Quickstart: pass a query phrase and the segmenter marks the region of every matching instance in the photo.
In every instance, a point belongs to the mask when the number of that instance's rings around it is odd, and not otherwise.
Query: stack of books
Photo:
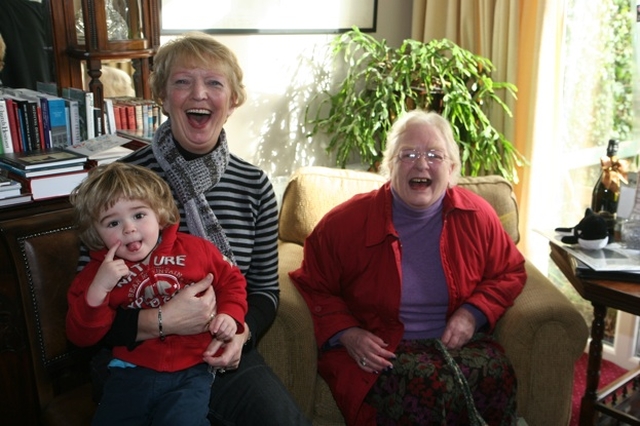
[[[0,90],[0,137],[2,141],[2,153],[21,152],[57,147],[63,147],[69,144],[71,140],[71,123],[68,118],[67,107],[64,99],[51,94],[23,88],[9,88],[5,87]]]
[[[124,137],[148,144],[158,127],[167,117],[163,115],[160,107],[153,101],[134,97],[106,98],[102,109],[94,105],[93,92],[65,86],[61,91],[62,96],[57,95],[58,89],[55,84],[38,83],[38,89],[0,87],[0,154],[36,151],[55,147],[61,149],[88,141],[105,134],[114,134],[122,132]]]
[[[21,184],[21,193],[30,195],[33,200],[38,200],[69,195],[74,188],[85,178],[88,172],[86,168],[88,157],[84,155],[58,148],[51,148],[42,150],[35,150],[24,152],[4,153],[0,155],[0,167],[6,177]]]
[[[18,182],[3,175],[0,175],[0,207],[23,203],[31,200],[31,194],[23,194],[21,190],[22,185]]]
[[[150,139],[158,127],[168,118],[162,113],[162,109],[153,101],[139,98],[123,97],[115,98],[105,99],[105,105],[106,127],[110,133],[123,132],[128,136],[132,135],[146,139]]]

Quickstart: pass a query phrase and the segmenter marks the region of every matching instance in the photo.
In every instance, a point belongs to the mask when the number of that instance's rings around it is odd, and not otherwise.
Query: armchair
[[[374,189],[385,183],[385,178],[369,172],[318,167],[300,168],[292,175],[283,196],[279,225],[279,245],[281,300],[277,317],[271,328],[258,345],[259,350],[315,425],[343,425],[344,421],[327,385],[316,372],[317,352],[311,316],[305,303],[289,279],[288,272],[295,269],[301,264],[304,240],[323,215],[332,207],[358,193]],[[570,420],[574,364],[584,349],[588,338],[588,328],[583,318],[564,295],[539,271],[527,260],[528,278],[523,291],[496,326],[495,334],[513,363],[518,379],[518,412],[529,426],[567,425]],[[519,240],[517,205],[509,182],[497,176],[472,178],[463,177],[458,184],[481,195],[493,205],[507,231],[515,241]]]

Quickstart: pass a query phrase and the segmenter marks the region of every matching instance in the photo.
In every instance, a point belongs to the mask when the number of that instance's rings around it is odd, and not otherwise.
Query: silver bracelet
[[[159,337],[161,341],[164,341],[165,339],[165,335],[163,330],[162,315],[161,307],[159,305],[158,308],[158,321]]]

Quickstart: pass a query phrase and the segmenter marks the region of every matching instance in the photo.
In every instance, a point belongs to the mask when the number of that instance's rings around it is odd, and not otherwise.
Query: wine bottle
[[[591,208],[593,212],[604,217],[607,222],[609,230],[609,234],[612,235],[615,225],[620,189],[619,163],[617,158],[618,144],[617,140],[611,139],[608,143],[606,156],[601,157],[601,164],[602,170],[599,178],[594,187],[592,195]]]

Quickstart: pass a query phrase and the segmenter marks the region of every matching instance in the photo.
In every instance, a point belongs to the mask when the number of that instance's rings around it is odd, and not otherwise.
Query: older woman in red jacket
[[[358,195],[333,209],[321,220],[305,242],[303,264],[291,276],[310,308],[320,353],[318,365],[349,425],[442,424],[475,424],[510,425],[516,422],[516,380],[512,367],[503,350],[490,334],[497,321],[521,291],[526,279],[523,257],[503,228],[494,210],[484,199],[456,185],[460,171],[460,158],[450,124],[436,112],[412,111],[399,118],[389,134],[383,165],[391,179],[378,190]]]

